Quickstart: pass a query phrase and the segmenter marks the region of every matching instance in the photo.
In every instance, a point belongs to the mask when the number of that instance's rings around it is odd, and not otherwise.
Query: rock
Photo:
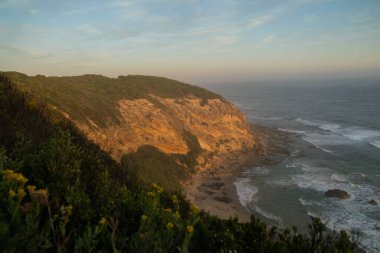
[[[341,199],[348,199],[350,196],[346,191],[338,189],[332,189],[334,190],[329,190],[325,192],[325,196],[328,197],[335,197]]]
[[[371,200],[367,203],[374,205],[378,205],[378,202],[375,200],[373,199]]]

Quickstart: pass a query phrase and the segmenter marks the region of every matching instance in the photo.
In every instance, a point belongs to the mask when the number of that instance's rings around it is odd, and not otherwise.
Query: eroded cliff
[[[114,159],[120,161],[123,155],[137,152],[142,146],[151,146],[166,154],[180,155],[185,156],[191,153],[193,161],[195,159],[197,168],[203,169],[229,159],[238,159],[240,155],[244,154],[252,150],[256,143],[243,114],[234,106],[218,95],[199,87],[164,78],[144,76],[122,76],[118,78],[112,78],[96,75],[88,75],[72,77],[52,77],[38,76],[32,77],[19,73],[9,72],[7,73],[20,88],[46,101],[53,110],[57,111],[70,120],[90,139],[112,155]],[[189,136],[196,141],[189,142]],[[174,161],[181,163],[177,156]],[[199,150],[194,153],[194,147]]]
[[[164,153],[175,154],[187,154],[190,150],[184,137],[183,130],[188,131],[196,137],[203,151],[198,158],[199,168],[206,168],[223,157],[246,152],[252,149],[255,143],[243,114],[233,105],[221,99],[210,99],[205,105],[200,98],[167,99],[151,95],[160,102],[160,107],[145,99],[138,99],[132,100],[124,99],[119,101],[117,107],[121,116],[119,124],[111,124],[105,128],[98,126],[94,123],[86,124],[77,122],[78,126],[88,137],[110,153],[115,159],[120,160],[123,154],[133,152],[143,145],[152,145]]]

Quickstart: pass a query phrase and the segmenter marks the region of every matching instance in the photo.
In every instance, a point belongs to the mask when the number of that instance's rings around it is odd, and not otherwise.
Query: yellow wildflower
[[[10,169],[2,171],[3,176],[5,180],[9,181],[13,181],[14,180],[16,176],[14,171],[12,170],[8,170]]]
[[[26,188],[29,193],[33,193],[35,191],[36,187],[37,186],[32,185],[28,185],[27,187],[26,185]]]
[[[22,175],[23,174],[17,173],[17,175],[16,180],[22,183],[23,184],[24,184],[29,180]]]
[[[48,193],[47,189],[40,189],[34,192],[37,194],[39,194],[45,197],[46,198]]]
[[[148,218],[148,215],[147,217],[144,213],[142,216],[141,214],[141,218],[140,216],[141,221],[145,222]]]
[[[10,197],[13,198],[15,195],[16,197],[16,192],[14,190],[10,189],[9,192],[8,192]]]
[[[186,229],[188,233],[192,234],[194,231],[194,230],[193,226],[190,225],[186,227],[188,228]]]
[[[156,194],[153,192],[147,192],[148,197],[153,197],[151,198],[155,197]]]
[[[151,185],[154,190],[158,193],[162,193],[164,189],[157,184],[156,183],[152,183],[152,185]]]
[[[178,199],[176,195],[172,195],[171,198],[173,203],[176,204],[178,203]]]
[[[174,218],[178,219],[182,218],[181,217],[178,211],[177,210],[174,214]]]
[[[162,212],[166,213],[170,213],[173,211],[169,208],[164,208],[163,207]]]
[[[25,184],[28,180],[28,179],[24,177],[21,173],[17,173],[12,170],[4,170],[3,172],[2,170],[3,177],[8,181],[17,181],[23,183],[21,184]]]
[[[191,208],[191,213],[192,211],[195,215],[196,214],[200,212],[200,210],[197,206],[193,205],[192,204],[190,210]]]
[[[63,204],[60,209],[61,214],[64,216],[71,216],[73,207],[71,206],[73,205],[64,206]]]
[[[167,222],[166,228],[169,230],[171,230],[174,226],[170,221],[168,224]]]
[[[105,217],[102,217],[100,221],[99,222],[100,225],[106,225],[107,223],[107,221]]]
[[[18,194],[19,199],[21,200],[25,197],[26,193],[24,189],[19,189],[17,194]]]

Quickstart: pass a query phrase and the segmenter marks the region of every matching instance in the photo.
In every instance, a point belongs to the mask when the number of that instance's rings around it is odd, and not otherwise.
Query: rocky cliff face
[[[98,75],[88,75],[69,77],[62,77],[28,76],[24,74],[15,72],[3,72],[21,89],[46,102],[53,110],[57,111],[70,120],[89,138],[110,154],[116,160],[120,160],[124,154],[132,153],[145,145],[150,145],[167,154],[189,155],[192,160],[196,159],[199,168],[207,168],[217,163],[235,159],[257,146],[257,140],[253,137],[243,114],[233,105],[224,100],[221,96],[196,86],[161,77],[141,76],[123,76],[116,78],[110,78]]]
[[[115,159],[119,160],[123,154],[133,152],[143,145],[151,145],[166,153],[186,154],[190,150],[183,134],[184,130],[193,134],[198,140],[203,152],[198,158],[199,168],[206,168],[223,157],[248,151],[252,149],[255,143],[243,114],[233,105],[221,99],[209,99],[206,104],[200,98],[190,97],[179,99],[162,98],[152,95],[159,103],[160,107],[145,99],[136,99],[132,100],[124,99],[117,102],[121,117],[119,124],[113,124],[103,128],[90,121],[90,125],[77,122],[78,127],[92,140],[110,153]]]

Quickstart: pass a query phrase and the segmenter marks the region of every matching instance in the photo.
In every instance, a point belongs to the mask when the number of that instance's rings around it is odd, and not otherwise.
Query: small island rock
[[[378,202],[375,200],[373,199],[371,200],[367,203],[374,205],[378,205]]]
[[[328,197],[335,197],[341,199],[348,199],[350,196],[346,191],[338,189],[332,189],[334,190],[329,190],[325,192],[325,196]]]

